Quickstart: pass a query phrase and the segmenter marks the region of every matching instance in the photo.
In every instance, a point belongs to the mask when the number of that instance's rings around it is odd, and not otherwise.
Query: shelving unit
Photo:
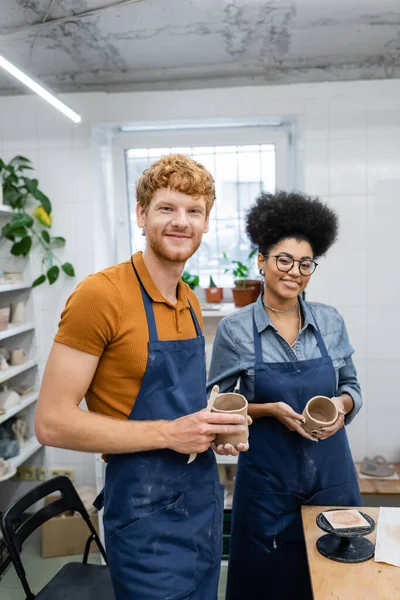
[[[0,510],[4,509],[7,504],[18,494],[22,492],[24,486],[29,486],[37,482],[13,481],[17,468],[30,459],[35,462],[40,459],[42,464],[42,457],[36,458],[36,454],[42,447],[34,435],[34,417],[35,407],[38,397],[39,383],[34,314],[29,260],[10,255],[9,241],[2,240],[0,247],[1,268],[5,271],[22,271],[22,280],[4,283],[0,283],[0,309],[20,302],[24,303],[24,323],[9,323],[6,329],[0,329],[0,347],[9,350],[21,348],[26,352],[24,364],[12,366],[0,371],[0,388],[6,385],[9,390],[23,386],[32,387],[33,391],[26,395],[22,395],[19,403],[0,415],[0,428],[8,421],[23,412],[28,425],[28,439],[21,447],[18,455],[11,458],[7,461],[10,470],[0,480]],[[10,206],[0,205],[0,228],[13,216],[13,211]],[[2,405],[0,400],[0,409]]]

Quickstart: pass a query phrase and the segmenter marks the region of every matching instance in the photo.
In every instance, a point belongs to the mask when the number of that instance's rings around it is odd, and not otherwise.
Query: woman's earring
[[[145,227],[142,228],[142,233],[141,234],[142,236],[146,237]]]
[[[264,276],[264,269],[259,269],[259,274],[262,276]]]

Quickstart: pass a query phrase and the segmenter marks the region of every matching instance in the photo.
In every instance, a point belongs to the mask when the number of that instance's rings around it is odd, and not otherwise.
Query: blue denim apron
[[[210,450],[197,455],[196,460],[188,465],[188,456],[169,450],[156,450],[144,452],[108,455],[105,488],[96,501],[96,508],[104,507],[104,525],[107,554],[116,600],[216,600],[222,550],[223,490],[220,484],[214,453]],[[197,334],[196,338],[177,341],[159,341],[151,299],[136,272],[140,284],[149,330],[148,363],[137,400],[129,416],[129,420],[172,420],[198,411],[206,407],[205,376],[205,352],[204,341],[198,321],[191,305],[190,310]]]
[[[268,417],[255,420],[250,428],[249,451],[240,455],[233,504],[231,547],[226,600],[312,600],[312,595],[300,512],[303,505],[324,505],[359,506],[361,501],[357,479],[345,429],[341,428],[337,433],[326,440],[315,443],[290,430],[276,419]],[[335,371],[318,327],[313,331],[322,357],[310,360],[275,363],[263,363],[261,338],[253,318],[255,358],[255,404],[285,402],[301,415],[309,398],[318,395],[333,397],[337,393]]]

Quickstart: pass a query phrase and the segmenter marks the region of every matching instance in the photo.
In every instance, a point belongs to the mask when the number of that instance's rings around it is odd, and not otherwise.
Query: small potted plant
[[[218,303],[222,302],[223,298],[223,288],[217,286],[214,281],[211,275],[210,276],[209,287],[205,289],[205,294],[207,303]]]
[[[198,275],[193,275],[187,271],[184,271],[181,277],[184,282],[193,290],[197,287],[198,287],[200,282],[199,277]]]
[[[248,278],[250,273],[252,259],[258,252],[257,248],[254,248],[249,254],[246,260],[246,264],[240,261],[231,261],[232,267],[225,270],[225,273],[230,271],[234,278],[234,288],[232,288],[233,299],[236,307],[243,307],[256,301],[261,291],[261,281],[257,280],[251,280]],[[223,254],[224,258],[228,258],[225,252]]]

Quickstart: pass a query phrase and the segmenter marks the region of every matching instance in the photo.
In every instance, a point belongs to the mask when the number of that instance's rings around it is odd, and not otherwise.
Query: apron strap
[[[255,319],[255,313],[253,309],[253,333],[254,341],[255,359],[255,363],[263,363],[262,348],[261,337],[258,332]]]
[[[150,342],[158,341],[158,336],[156,324],[154,315],[153,302],[150,296],[145,288],[137,271],[134,265],[132,257],[131,258],[131,264],[139,282],[142,296],[144,304],[146,314],[149,333],[149,338]],[[198,337],[202,336],[202,332],[197,318],[189,300],[189,306],[192,318],[195,328],[197,336]]]
[[[190,310],[194,324],[196,330],[197,336],[198,337],[200,337],[202,335],[202,331],[200,327],[199,323],[194,310],[189,300],[188,299]]]
[[[308,306],[308,307],[310,311],[316,328],[314,332],[314,333],[316,340],[318,346],[322,357],[326,357],[329,356],[327,349],[322,337],[320,330],[316,321],[315,316],[310,306]]]

